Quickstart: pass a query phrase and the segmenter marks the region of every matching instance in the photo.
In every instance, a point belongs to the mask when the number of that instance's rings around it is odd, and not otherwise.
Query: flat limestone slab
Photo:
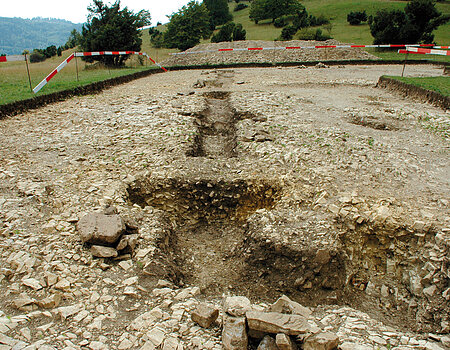
[[[297,335],[306,333],[311,329],[305,317],[298,315],[283,314],[275,312],[265,312],[251,311],[246,313],[248,325],[251,330],[260,331],[268,333],[283,333],[289,335]]]

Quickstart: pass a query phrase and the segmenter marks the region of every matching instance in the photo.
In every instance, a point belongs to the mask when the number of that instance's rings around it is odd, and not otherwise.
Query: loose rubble
[[[268,41],[254,40],[201,44],[187,50],[185,55],[173,55],[166,59],[161,64],[168,67],[175,66],[187,66],[219,64],[262,63],[301,62],[315,61],[358,60],[377,60],[378,58],[361,49],[355,48],[333,48],[313,49],[309,48],[282,50],[278,49],[270,50],[235,51],[231,52],[227,51],[217,51],[220,49],[227,49],[234,48],[238,49],[249,48],[297,47],[309,47],[331,45],[351,45],[331,39],[326,41],[303,41],[299,40],[285,41]],[[199,80],[195,83],[194,87],[198,88],[205,87],[207,83],[203,80]],[[320,63],[315,68],[328,68],[326,64]],[[238,81],[237,84],[243,84],[243,81]]]
[[[448,112],[397,97],[373,87],[381,74],[396,75],[401,66],[374,66],[203,70],[156,75],[91,96],[78,97],[0,121],[0,281],[3,293],[0,298],[0,349],[213,349],[234,348],[267,349],[309,348],[318,349],[444,349],[450,347],[449,290],[448,131]],[[440,68],[422,65],[406,67],[410,76],[441,75]],[[206,151],[203,155],[191,153],[200,140]],[[207,112],[215,106],[225,113]],[[193,88],[199,79],[206,84]],[[236,145],[231,151],[223,145]]]

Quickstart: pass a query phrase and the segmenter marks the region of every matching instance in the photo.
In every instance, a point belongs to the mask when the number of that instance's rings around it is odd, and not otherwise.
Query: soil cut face
[[[163,210],[172,224],[171,230],[167,231],[169,255],[175,257],[176,275],[181,279],[174,282],[198,286],[210,296],[216,296],[229,289],[249,294],[246,270],[247,266],[242,256],[236,256],[236,252],[244,240],[246,232],[246,219],[258,209],[271,208],[279,197],[281,189],[263,181],[248,181],[240,180],[233,183],[208,181],[204,180],[188,182],[182,182],[174,179],[166,181],[154,179],[150,181],[139,181],[128,189],[130,200],[144,207],[150,206]]]

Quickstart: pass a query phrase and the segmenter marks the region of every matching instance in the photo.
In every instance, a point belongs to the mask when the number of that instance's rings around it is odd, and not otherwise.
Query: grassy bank
[[[89,64],[79,59],[73,60],[60,72],[37,94],[31,93],[25,62],[10,62],[0,64],[0,104],[4,104],[33,97],[73,88],[104,80],[138,72],[147,69],[153,69],[149,61],[142,64],[137,57],[131,57],[127,62],[126,67],[119,69],[108,69],[97,64]],[[66,58],[73,52],[66,51],[62,57],[54,57],[43,62],[37,63],[29,64],[32,87],[34,87],[41,81]],[[77,63],[78,65],[78,82],[77,79]]]
[[[391,76],[386,77],[397,80],[405,83],[423,88],[428,90],[435,91],[439,93],[444,96],[450,96],[450,77],[446,76],[440,77],[426,77],[414,78]]]

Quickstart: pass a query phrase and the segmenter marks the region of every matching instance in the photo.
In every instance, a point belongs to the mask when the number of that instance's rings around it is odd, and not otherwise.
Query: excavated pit
[[[151,265],[150,270],[157,277],[170,278],[177,284],[199,286],[205,295],[217,297],[227,293],[268,301],[284,293],[307,306],[323,304],[344,304],[362,310],[383,321],[394,326],[419,329],[431,329],[442,322],[447,322],[446,313],[448,302],[438,295],[435,299],[422,298],[420,291],[414,289],[423,271],[429,271],[431,264],[416,259],[425,240],[432,240],[433,235],[411,234],[408,228],[395,228],[364,223],[356,224],[330,220],[325,230],[323,225],[327,217],[319,216],[314,219],[318,212],[305,211],[305,221],[291,217],[287,208],[280,203],[289,191],[273,180],[259,180],[243,179],[233,180],[142,178],[133,182],[128,189],[128,198],[132,204],[158,209],[167,224],[157,241],[159,267]]]
[[[238,290],[243,293],[248,283],[246,270],[247,266],[244,257],[235,254],[246,237],[246,218],[259,209],[271,208],[281,195],[281,186],[262,180],[237,180],[233,181],[191,180],[168,179],[159,181],[151,180],[136,181],[128,190],[130,201],[143,207],[150,206],[165,212],[172,227],[166,231],[167,239],[161,239],[162,244],[159,248],[165,252],[166,257],[171,257],[171,264],[176,271],[170,274],[178,279],[177,283],[181,282],[199,286],[208,295],[220,295],[226,290]]]

